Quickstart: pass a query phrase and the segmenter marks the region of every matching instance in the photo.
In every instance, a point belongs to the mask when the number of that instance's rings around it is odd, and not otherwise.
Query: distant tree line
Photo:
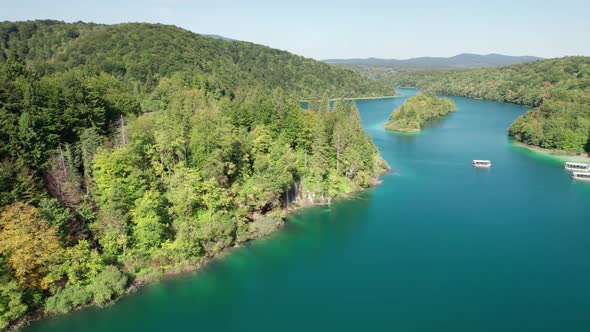
[[[509,130],[509,134],[517,140],[530,145],[576,153],[590,152],[590,57],[567,57],[520,64],[501,68],[494,68],[460,71],[447,70],[441,71],[375,71],[370,74],[392,86],[414,86],[441,93],[508,102],[533,106],[533,109],[517,119]]]

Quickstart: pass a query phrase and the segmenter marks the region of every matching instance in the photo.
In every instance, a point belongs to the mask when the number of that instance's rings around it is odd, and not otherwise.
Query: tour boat
[[[566,162],[565,167],[566,170],[572,171],[585,172],[590,171],[590,165],[582,163]]]
[[[473,167],[484,168],[490,168],[491,166],[491,161],[487,160],[473,160],[472,163]]]
[[[573,172],[572,177],[573,179],[582,181],[586,181],[590,182],[590,172]]]

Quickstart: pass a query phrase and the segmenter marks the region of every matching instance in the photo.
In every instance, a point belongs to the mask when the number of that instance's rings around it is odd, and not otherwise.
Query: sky
[[[317,0],[282,1],[278,0],[210,0],[206,1],[168,0],[0,0],[0,21],[15,21],[39,19],[54,19],[69,22],[81,21],[101,23],[144,22],[172,24],[197,33],[222,35],[230,38],[258,43],[316,59],[370,57],[403,59],[420,56],[450,56],[462,53],[532,55],[549,58],[570,55],[590,55],[590,0],[449,0],[445,1],[425,0],[354,0],[325,1]]]

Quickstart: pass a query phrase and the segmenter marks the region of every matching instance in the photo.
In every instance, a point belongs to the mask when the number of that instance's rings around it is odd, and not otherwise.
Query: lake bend
[[[506,131],[510,124],[529,108],[511,104],[454,97],[457,111],[431,123],[421,134],[403,135],[385,131],[383,125],[392,111],[417,89],[399,89],[402,97],[357,101],[364,127],[394,170],[383,177],[381,185],[329,206],[304,209],[288,217],[285,227],[269,238],[248,243],[214,260],[203,269],[147,286],[106,308],[88,308],[68,315],[46,318],[31,324],[25,331],[270,331],[569,331],[590,332],[590,184],[574,182],[563,168],[563,161],[535,153],[511,143]],[[494,166],[490,169],[473,169],[472,159],[490,159]]]

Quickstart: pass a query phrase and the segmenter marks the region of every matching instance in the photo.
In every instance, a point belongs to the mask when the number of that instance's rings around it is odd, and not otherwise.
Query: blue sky
[[[153,22],[173,24],[198,33],[216,34],[266,45],[317,59],[362,57],[405,58],[420,56],[449,56],[464,52],[477,53],[499,53],[513,55],[535,55],[545,57],[557,57],[567,55],[590,55],[590,0],[523,0],[453,1],[415,0],[401,1],[367,0],[314,1],[308,0],[289,1],[253,0],[236,1],[226,0],[193,1],[185,0],[76,0],[0,0],[0,21],[7,20],[56,19],[70,22],[80,20],[101,23],[137,22]]]

